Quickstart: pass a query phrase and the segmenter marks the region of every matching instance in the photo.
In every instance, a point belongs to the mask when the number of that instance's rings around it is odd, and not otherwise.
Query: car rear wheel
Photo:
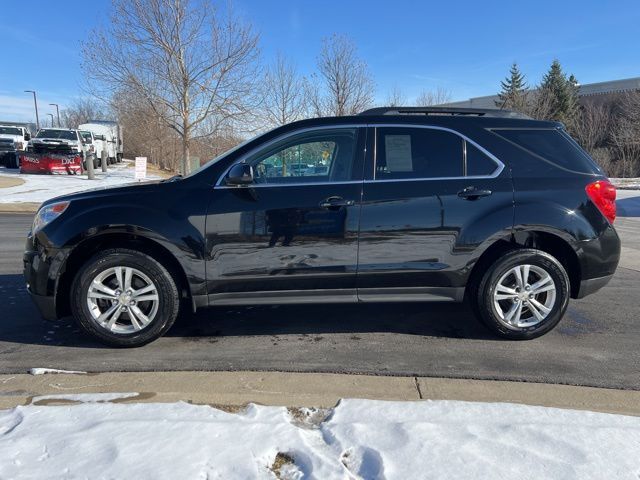
[[[73,317],[83,330],[107,345],[121,347],[134,347],[143,345],[156,339],[165,333],[175,321],[179,308],[179,294],[174,280],[169,272],[153,258],[138,251],[126,249],[112,249],[96,255],[77,274],[72,286]]]
[[[488,268],[473,296],[474,308],[485,325],[498,336],[508,339],[531,339],[541,336],[555,327],[563,316],[567,308],[570,295],[570,284],[568,276],[562,264],[553,256],[545,252],[532,249],[523,249],[510,252],[504,255]]]

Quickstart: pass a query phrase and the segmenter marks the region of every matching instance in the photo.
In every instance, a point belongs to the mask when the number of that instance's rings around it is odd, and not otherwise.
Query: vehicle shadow
[[[378,304],[330,304],[240,307],[215,307],[204,309],[193,315],[182,315],[166,336],[196,341],[216,337],[265,336],[295,334],[301,335],[377,333],[394,333],[424,336],[488,340],[495,338],[477,322],[467,305],[444,303],[382,303]],[[0,305],[4,306],[0,314],[0,354],[18,344],[88,348],[107,348],[82,333],[70,317],[56,322],[44,321],[27,293],[22,275],[0,275]]]
[[[264,335],[286,335],[290,334],[303,335],[377,333],[393,333],[434,337],[460,338],[484,340],[495,339],[474,317],[473,313],[466,305],[428,302],[422,303],[331,304],[283,305],[244,307],[214,307],[200,311],[196,314],[177,322],[167,335],[186,338],[247,336]]]
[[[623,198],[616,201],[618,212],[618,216],[623,217],[640,217],[640,196],[635,197]]]

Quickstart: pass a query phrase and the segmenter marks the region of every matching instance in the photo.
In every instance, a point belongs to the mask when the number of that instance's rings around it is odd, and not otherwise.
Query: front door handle
[[[488,196],[492,194],[491,190],[482,189],[478,189],[472,186],[469,186],[458,192],[458,197],[468,200],[476,200],[477,198],[484,197]]]
[[[355,205],[355,200],[346,200],[341,197],[336,196],[332,196],[320,202],[319,206],[322,208],[332,210],[336,210],[342,207],[351,206]]]

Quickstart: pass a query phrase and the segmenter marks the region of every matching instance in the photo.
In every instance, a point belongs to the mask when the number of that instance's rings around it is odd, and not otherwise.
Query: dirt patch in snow
[[[17,186],[21,185],[25,183],[25,181],[19,178],[0,177],[0,188],[8,188]]]

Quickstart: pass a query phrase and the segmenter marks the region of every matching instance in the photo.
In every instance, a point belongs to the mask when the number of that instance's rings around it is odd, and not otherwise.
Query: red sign
[[[68,155],[49,153],[37,153],[27,152],[20,154],[20,172],[34,174],[82,174],[82,169],[81,167],[82,159],[81,155]]]

